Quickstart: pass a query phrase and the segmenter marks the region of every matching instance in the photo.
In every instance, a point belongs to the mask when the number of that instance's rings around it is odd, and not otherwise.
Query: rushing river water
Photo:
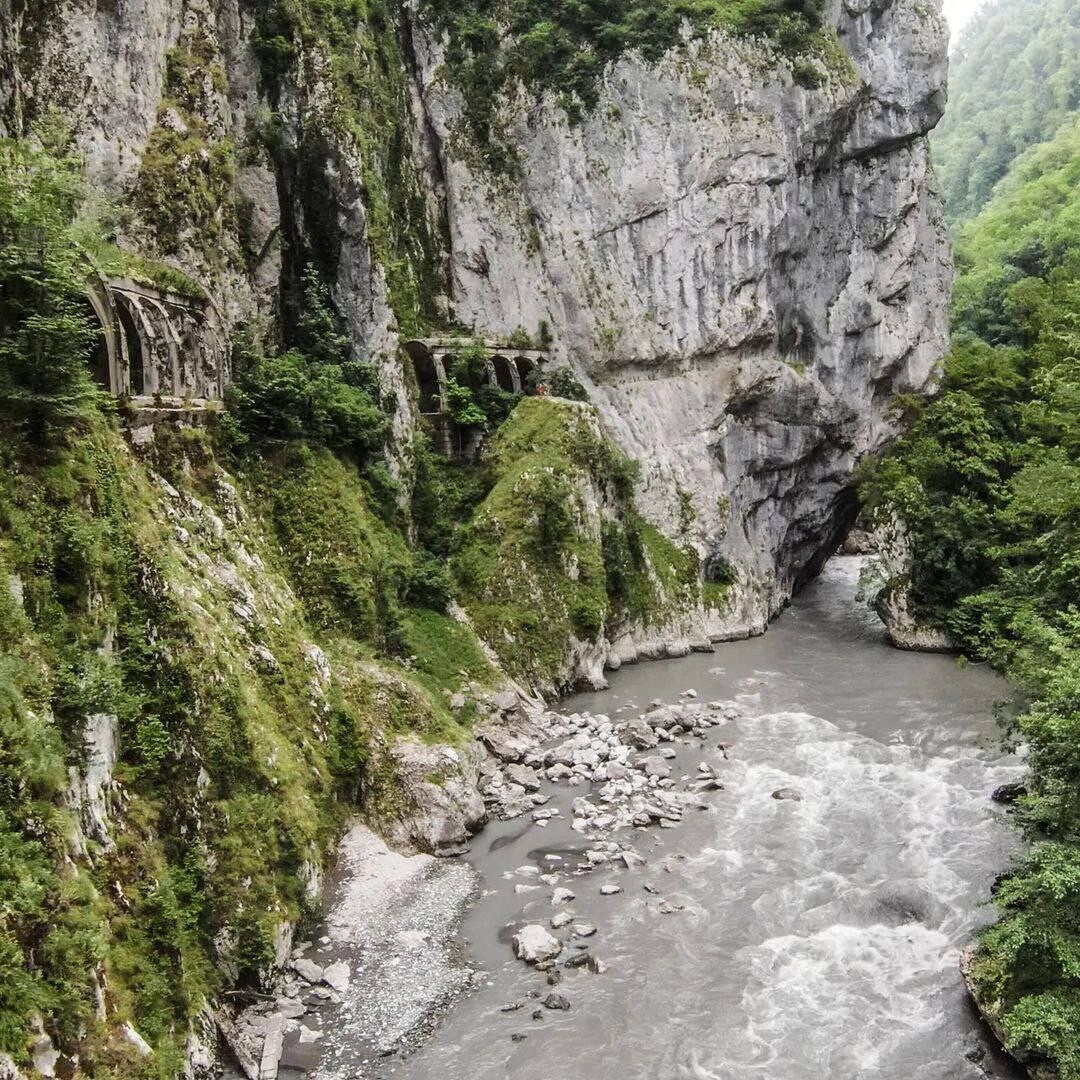
[[[887,646],[876,618],[855,600],[859,559],[834,559],[764,636],[674,661],[631,666],[613,675],[610,690],[570,698],[564,709],[630,717],[656,697],[670,702],[691,686],[703,699],[736,699],[749,716],[710,730],[704,747],[680,747],[675,775],[692,773],[702,759],[717,764],[726,789],[709,795],[709,812],[690,812],[677,828],[634,835],[648,866],[570,879],[577,917],[598,927],[588,946],[609,965],[603,975],[567,970],[558,987],[572,1008],[534,1019],[529,991],[550,992],[544,976],[512,958],[507,927],[551,918],[549,891],[515,893],[512,871],[547,854],[582,850],[585,841],[568,827],[569,803],[582,789],[552,789],[565,818],[541,829],[524,819],[491,826],[476,839],[470,856],[486,889],[462,927],[472,957],[489,975],[479,990],[461,1000],[418,1053],[380,1073],[404,1080],[872,1080],[938,1080],[1013,1075],[994,1055],[965,997],[957,969],[958,952],[985,917],[989,885],[1017,840],[989,796],[994,787],[1019,775],[1017,761],[1001,754],[991,712],[1005,685],[984,668],[960,668],[949,658],[899,652]],[[778,801],[769,796],[783,786],[799,791],[803,801]],[[601,896],[598,887],[608,879],[623,885],[620,895]],[[660,914],[660,897],[683,910]],[[731,744],[727,761],[715,747],[719,741]],[[499,1011],[525,998],[523,1009]]]

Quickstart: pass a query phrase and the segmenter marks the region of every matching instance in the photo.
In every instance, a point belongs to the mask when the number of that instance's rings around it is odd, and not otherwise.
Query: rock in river
[[[531,924],[525,926],[513,936],[514,955],[528,963],[538,963],[556,958],[562,950],[562,943],[539,924]]]

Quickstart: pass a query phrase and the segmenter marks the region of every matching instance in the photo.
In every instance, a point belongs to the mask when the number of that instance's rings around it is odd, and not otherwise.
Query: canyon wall
[[[707,569],[733,564],[741,587],[723,632],[758,631],[829,549],[851,514],[850,473],[861,456],[882,446],[895,430],[888,413],[892,395],[926,389],[946,345],[950,255],[924,137],[943,111],[947,32],[937,7],[912,0],[834,4],[828,14],[843,49],[822,60],[810,86],[770,44],[720,34],[687,42],[654,65],[628,54],[605,72],[599,104],[572,124],[555,100],[521,92],[504,102],[497,117],[518,165],[508,176],[478,166],[462,121],[465,102],[422,9],[395,11],[390,29],[361,24],[355,33],[370,68],[344,91],[334,46],[314,36],[297,47],[285,75],[268,68],[259,11],[232,0],[142,0],[117,6],[63,0],[43,18],[7,11],[3,116],[12,133],[54,104],[70,119],[92,175],[136,210],[120,227],[125,240],[160,251],[200,280],[234,325],[296,308],[300,267],[312,260],[330,277],[358,357],[379,361],[385,386],[397,400],[395,458],[405,475],[413,424],[398,340],[446,320],[486,334],[549,330],[553,350],[585,381],[613,438],[645,468],[638,504],[664,532],[692,540]],[[199,205],[166,237],[152,219],[158,202],[186,196]]]

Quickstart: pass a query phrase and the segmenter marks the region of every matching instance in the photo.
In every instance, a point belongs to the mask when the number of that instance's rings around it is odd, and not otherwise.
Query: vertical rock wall
[[[759,629],[822,556],[850,513],[850,469],[894,433],[887,407],[893,394],[926,389],[946,345],[950,257],[924,136],[943,110],[947,32],[936,5],[918,0],[848,0],[830,13],[847,56],[833,59],[826,84],[810,91],[797,84],[786,61],[763,44],[721,36],[688,44],[652,66],[628,54],[607,73],[599,107],[573,127],[553,101],[519,96],[501,116],[522,165],[517,178],[478,176],[458,135],[463,103],[436,42],[407,7],[396,35],[403,75],[399,109],[410,176],[420,187],[415,224],[444,249],[432,255],[457,322],[491,334],[550,326],[556,352],[586,380],[616,441],[645,467],[641,507],[665,531],[692,539],[708,566],[734,563],[742,581],[735,622]],[[140,171],[158,130],[192,122],[176,105],[169,51],[205,39],[221,77],[206,75],[199,120],[212,144],[231,141],[236,185],[213,243],[183,235],[170,256],[205,283],[231,323],[270,316],[295,299],[300,266],[309,256],[323,262],[360,358],[375,359],[398,406],[395,439],[403,461],[413,426],[385,250],[375,242],[371,167],[343,116],[327,52],[305,45],[288,77],[269,97],[251,46],[255,16],[236,0],[137,0],[119,5],[57,0],[40,19],[20,0],[4,0],[2,122],[11,131],[51,103],[68,115],[95,179],[138,206]],[[256,135],[272,112],[279,124],[275,153]],[[136,242],[157,243],[137,219],[130,227]],[[447,300],[437,284],[426,299],[445,312]]]
[[[911,0],[869,4],[859,0],[835,9],[832,16],[851,63],[836,62],[824,87],[806,91],[795,82],[786,63],[763,46],[721,37],[694,43],[652,67],[628,55],[608,73],[599,105],[585,124],[571,128],[553,101],[508,103],[503,117],[521,158],[521,176],[512,183],[476,175],[456,148],[463,103],[443,65],[439,43],[416,31],[423,97],[445,175],[455,307],[461,320],[501,331],[550,324],[558,352],[588,379],[606,421],[623,448],[645,465],[643,504],[649,516],[673,535],[692,509],[691,534],[706,560],[725,557],[743,570],[742,622],[758,629],[821,557],[851,511],[850,472],[860,456],[881,446],[894,431],[887,409],[892,394],[926,389],[946,347],[950,254],[924,136],[943,110],[947,31],[937,9]]]

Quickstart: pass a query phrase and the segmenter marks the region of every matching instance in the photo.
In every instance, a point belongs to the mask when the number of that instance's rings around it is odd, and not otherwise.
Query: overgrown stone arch
[[[414,340],[405,342],[403,347],[411,359],[419,396],[419,409],[422,414],[434,415],[445,411],[445,370],[442,360],[437,358],[429,347],[422,341]]]
[[[229,376],[228,356],[213,305],[207,300],[161,291],[127,279],[95,282],[87,292],[87,301],[102,329],[106,352],[94,358],[98,380],[116,396],[149,397],[172,400],[173,407],[221,399]]]
[[[507,357],[497,354],[490,357],[490,364],[493,384],[505,391],[513,393],[521,391],[521,382],[517,370]]]
[[[520,355],[514,358],[514,365],[517,371],[521,389],[525,392],[530,392],[534,387],[539,368],[535,360],[527,356]]]

